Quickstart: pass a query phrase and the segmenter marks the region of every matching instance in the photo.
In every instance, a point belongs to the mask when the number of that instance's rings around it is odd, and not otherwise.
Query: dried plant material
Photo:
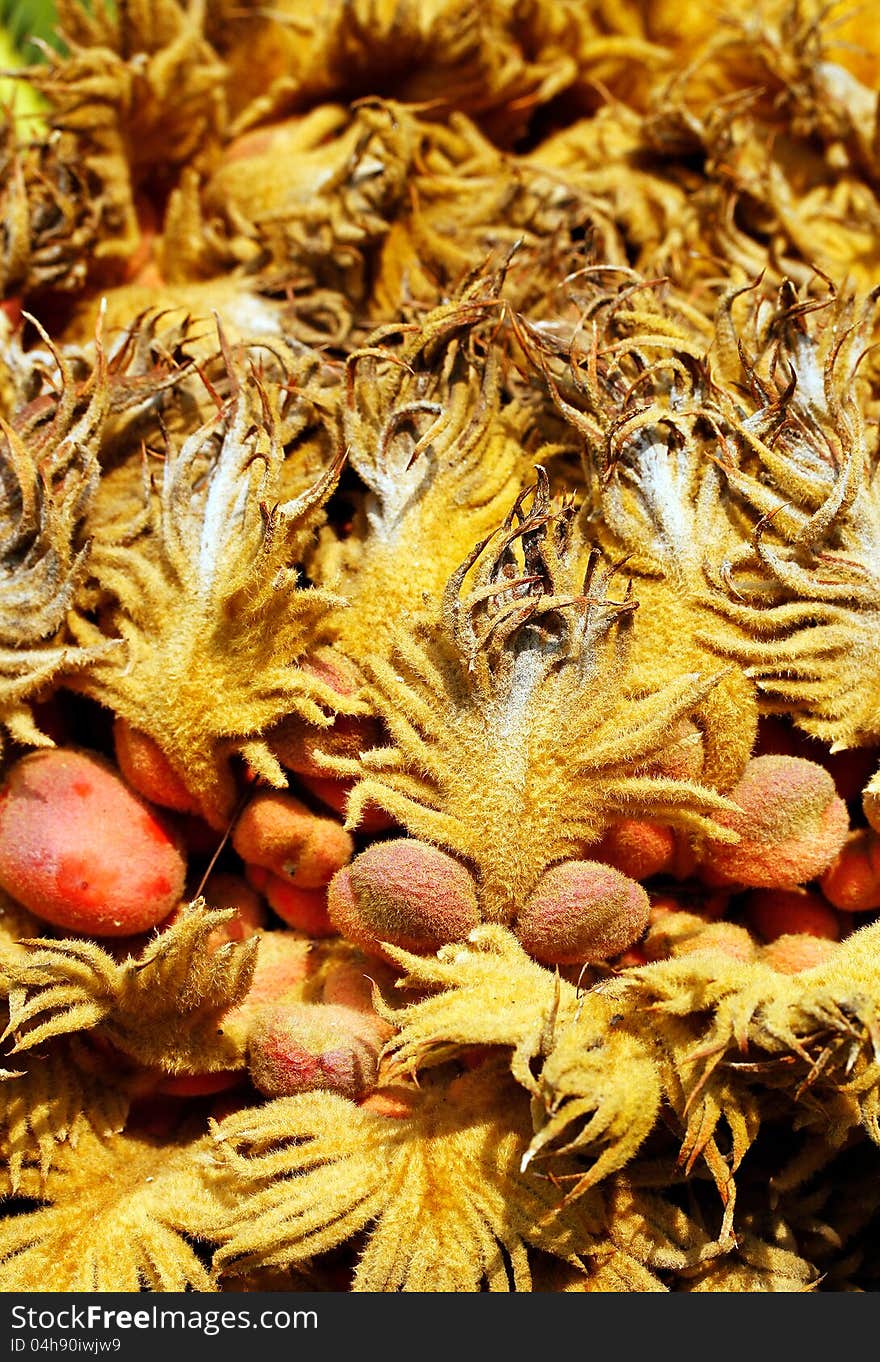
[[[446,125],[419,118],[401,107],[389,106],[387,115],[408,131],[408,193],[396,206],[379,248],[368,315],[377,323],[388,323],[418,302],[432,307],[439,293],[456,293],[463,281],[494,268],[500,270],[500,295],[513,309],[526,315],[543,316],[562,276],[592,252],[619,264],[626,264],[625,248],[615,224],[609,218],[607,197],[593,191],[591,178],[558,173],[554,165],[544,163],[543,150],[520,156],[500,151],[467,116],[457,112]]]
[[[347,341],[359,305],[365,304],[371,288],[372,258],[407,193],[407,178],[418,152],[421,126],[408,110],[378,101],[363,101],[351,111],[338,104],[321,105],[306,114],[261,126],[228,143],[218,166],[202,187],[191,177],[185,177],[169,206],[160,253],[163,273],[170,281],[180,280],[193,271],[217,273],[217,264],[241,263],[288,299],[287,315],[297,331],[312,318],[315,341]],[[289,169],[283,177],[274,173],[280,159]]]
[[[0,897],[0,1285],[12,1290],[867,1291],[880,1284],[880,1041],[875,828],[880,830],[875,426],[880,419],[877,41],[840,0],[768,0],[695,12],[680,0],[332,0],[320,8],[303,0],[57,0],[62,42],[22,79],[45,102],[45,120],[0,117],[0,779],[0,855],[19,903]],[[97,752],[117,795],[105,833],[73,768]],[[135,813],[174,828],[175,874],[140,837],[119,860]],[[45,760],[67,773],[24,818],[20,775]],[[97,885],[99,914],[79,911]]]
[[[722,646],[749,668],[768,709],[793,711],[795,724],[838,749],[876,741],[876,670],[872,664],[877,615],[875,479],[858,392],[857,372],[870,332],[876,304],[872,297],[857,311],[851,301],[831,299],[819,312],[786,287],[774,313],[754,309],[764,347],[754,356],[740,338],[742,372],[756,394],[755,411],[729,428],[744,454],[727,472],[732,488],[761,514],[752,541],[724,565],[725,600],[719,591],[719,609],[730,621]],[[737,343],[737,331],[727,329],[727,352]]]
[[[333,692],[295,664],[319,640],[322,622],[334,600],[327,593],[301,586],[297,567],[319,508],[338,479],[339,464],[331,465],[308,491],[285,502],[272,502],[280,481],[285,435],[279,386],[244,366],[230,369],[231,394],[212,418],[167,451],[148,525],[121,542],[96,544],[91,571],[111,601],[105,613],[106,624],[123,645],[79,682],[83,690],[153,739],[211,823],[222,827],[235,802],[235,784],[228,762],[234,752],[243,754],[260,777],[278,787],[287,781],[262,736],[275,721],[293,710],[317,724],[328,722],[320,701],[335,703]],[[72,623],[80,643],[93,646],[108,635],[82,616]]]
[[[876,993],[873,954],[876,929],[868,926],[841,943],[827,962],[787,977],[761,961],[739,961],[711,946],[629,972],[583,996],[577,1017],[559,1033],[540,1076],[548,1117],[532,1148],[544,1149],[574,1122],[563,1147],[564,1153],[591,1135],[592,1122],[584,1116],[608,1108],[611,1074],[625,1071],[618,1065],[593,1065],[598,1033],[601,1045],[635,1046],[647,1083],[650,1073],[682,1123],[681,1162],[689,1169],[702,1156],[716,1181],[726,1208],[725,1226],[731,1229],[734,1201],[733,1175],[759,1131],[762,1093],[786,1094],[794,1109],[803,1098],[806,1111],[821,1112],[827,1125],[826,1139],[836,1148],[858,1126],[877,1141],[878,1091]],[[721,1154],[716,1135],[721,1121],[727,1125],[732,1149],[728,1160]],[[627,1095],[638,1067],[634,1054],[627,1062]],[[613,1028],[608,1026],[608,1010],[620,1017]],[[585,1176],[585,1187],[596,1181],[594,1172]]]
[[[526,1244],[572,1261],[587,1249],[598,1226],[595,1206],[560,1210],[554,1185],[518,1169],[529,1131],[528,1103],[498,1066],[482,1067],[453,1079],[439,1071],[418,1089],[387,1089],[390,1102],[358,1107],[333,1093],[316,1093],[277,1101],[226,1119],[216,1130],[218,1146],[239,1191],[214,1262],[219,1272],[293,1266],[369,1228],[351,1288],[356,1291],[425,1290],[462,1291],[528,1289],[531,1280]]]
[[[522,412],[502,401],[503,354],[490,335],[497,322],[499,305],[490,285],[477,282],[462,296],[431,311],[419,326],[395,326],[373,334],[367,347],[354,353],[348,361],[342,435],[350,464],[369,489],[350,536],[342,542],[326,537],[313,567],[320,580],[346,598],[349,608],[335,620],[335,649],[360,667],[373,655],[387,656],[394,624],[424,608],[425,597],[439,596],[449,575],[477,540],[495,526],[503,509],[523,484],[527,463],[520,441]]]
[[[470,1047],[499,1046],[512,1049],[512,1072],[528,1090],[536,1088],[531,1064],[549,1046],[556,1025],[574,1014],[577,1000],[576,987],[531,959],[510,931],[497,925],[483,924],[471,933],[466,943],[444,945],[435,956],[417,956],[391,946],[387,951],[392,961],[404,971],[398,985],[428,995],[385,1014],[398,1030],[388,1047],[387,1072],[390,1078],[415,1075],[423,1068],[446,1062]]]
[[[753,1235],[744,1234],[739,1237],[735,1254],[709,1263],[687,1282],[682,1284],[681,1290],[701,1292],[713,1291],[758,1292],[802,1292],[815,1290],[819,1284],[815,1268],[801,1256],[784,1248],[756,1240]]]
[[[269,112],[338,94],[360,93],[366,72],[382,71],[381,88],[404,102],[428,105],[439,114],[454,108],[486,117],[499,135],[512,140],[530,110],[571,84],[577,68],[561,37],[532,6],[525,15],[511,0],[493,0],[476,12],[461,0],[433,0],[429,3],[358,0],[334,0],[317,11],[304,0],[285,0],[268,14],[250,1],[230,14],[227,2],[214,5],[210,36],[224,53],[232,36],[238,39],[228,53],[231,98],[242,122],[250,123]],[[657,52],[647,43],[616,44],[606,39],[596,56],[616,55],[619,69],[635,54],[643,59]],[[264,83],[254,82],[254,69],[242,60],[243,50],[258,54]],[[578,27],[596,36],[597,27],[584,15]]]
[[[210,935],[233,916],[230,911],[210,911],[198,900],[169,927],[151,941],[139,958],[129,957],[118,963],[95,943],[86,940],[30,941],[27,958],[11,964],[10,1019],[6,1034],[15,1039],[14,1052],[31,1050],[58,1036],[97,1028],[101,1037],[142,1063],[172,1073],[199,1073],[242,1066],[244,1057],[217,1024],[226,1012],[244,1000],[252,978],[258,941],[253,940],[211,948]]]
[[[7,297],[48,288],[78,290],[84,285],[100,229],[100,211],[89,197],[87,181],[74,134],[61,134],[52,141],[32,145],[19,143],[12,120],[0,119],[0,295]]]
[[[210,1188],[211,1146],[206,1138],[176,1142],[127,1133],[102,1138],[82,1133],[76,1145],[64,1144],[39,1196],[46,1206],[7,1218],[0,1227],[0,1288],[6,1291],[34,1290],[62,1292],[214,1290],[213,1283],[193,1244],[217,1215],[217,1202]]]
[[[708,832],[727,840],[712,815],[731,806],[712,789],[693,782],[643,774],[644,765],[661,756],[668,730],[693,712],[717,678],[684,673],[660,688],[630,699],[626,693],[625,644],[627,618],[636,606],[628,592],[617,602],[610,595],[613,569],[602,568],[579,536],[572,506],[552,507],[543,474],[531,496],[519,496],[490,552],[483,540],[448,581],[437,625],[430,618],[418,633],[399,631],[392,661],[375,656],[367,665],[373,699],[394,744],[364,754],[359,764],[338,759],[331,764],[343,774],[362,775],[349,801],[350,823],[367,801],[385,809],[414,836],[448,849],[475,869],[483,920],[510,923],[546,869],[598,841],[612,817],[631,812],[658,817],[687,830]]]
[[[186,361],[204,364],[218,356],[217,317],[231,346],[268,341],[273,350],[284,352],[284,336],[290,311],[283,299],[275,298],[247,278],[231,273],[217,279],[170,283],[147,276],[105,291],[98,299],[87,293],[74,309],[64,335],[68,344],[83,344],[93,333],[99,307],[103,312],[108,335],[121,344],[129,334],[137,336],[145,323],[160,322],[164,333],[173,335]]]
[[[52,745],[33,719],[32,702],[62,675],[89,665],[108,652],[107,643],[97,642],[77,648],[64,624],[87,572],[88,548],[83,535],[83,524],[98,483],[97,449],[102,422],[107,418],[109,401],[106,368],[102,354],[87,381],[78,383],[73,367],[57,350],[52,352],[58,371],[58,386],[0,419],[0,520],[3,542],[0,560],[0,724],[7,735],[26,745]]]

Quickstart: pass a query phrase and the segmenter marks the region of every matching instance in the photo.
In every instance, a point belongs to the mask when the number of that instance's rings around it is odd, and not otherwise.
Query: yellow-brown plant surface
[[[880,472],[878,468],[880,237],[877,35],[841,2],[770,0],[696,11],[682,0],[333,0],[242,0],[58,0],[61,43],[19,76],[39,97],[39,117],[0,116],[0,1291],[868,1291],[880,1281]]]

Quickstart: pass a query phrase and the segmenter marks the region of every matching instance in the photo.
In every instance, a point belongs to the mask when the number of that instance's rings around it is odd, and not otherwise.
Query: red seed
[[[349,797],[355,781],[324,776],[320,777],[298,774],[297,783],[305,788],[318,800],[332,809],[344,819],[347,818]],[[384,810],[369,802],[363,809],[356,827],[356,831],[370,836],[397,828],[395,822]]]
[[[254,884],[259,886],[273,911],[289,926],[315,939],[336,935],[336,929],[329,919],[326,888],[316,889],[303,889],[261,867],[247,868]]]
[[[591,849],[596,860],[609,864],[635,880],[641,880],[670,871],[674,863],[677,849],[676,834],[671,828],[649,820],[639,819],[620,819],[608,828],[600,843]]]
[[[808,935],[835,941],[840,938],[840,924],[834,909],[820,894],[805,889],[783,890],[754,890],[745,897],[743,906],[748,925],[767,943],[782,936],[791,934]]]
[[[650,905],[648,896],[642,886],[613,867],[598,862],[570,861],[554,867],[544,874],[516,920],[514,930],[522,945],[536,959],[547,964],[570,964],[607,960],[634,944],[642,935],[648,923]]]
[[[236,942],[248,939],[267,926],[267,913],[259,894],[240,876],[227,872],[214,872],[205,883],[202,893],[207,905],[217,909],[233,909],[235,917],[211,934],[210,943]]]
[[[374,844],[335,876],[329,887],[328,904],[331,921],[343,935],[369,952],[381,951],[380,942],[387,942],[415,952],[431,952],[448,942],[464,939],[480,920],[475,883],[467,868],[434,846],[412,839],[400,838]]]
[[[236,1043],[243,1046],[256,1018],[268,1005],[295,1003],[301,1002],[315,968],[309,942],[298,935],[285,930],[260,932],[256,963],[249,990],[242,1002],[223,1016],[222,1031]]]
[[[816,877],[829,865],[845,841],[849,826],[846,804],[837,795],[832,777],[822,766],[802,758],[779,755],[766,755],[751,759],[742,778],[729,795],[740,806],[741,812],[719,814],[716,821],[741,834],[737,845],[706,841],[703,850],[704,878],[713,885],[734,884],[765,888],[790,888]]]
[[[255,1087],[267,1097],[285,1096],[326,1087],[356,1101],[375,1085],[379,1052],[384,1042],[392,1033],[392,1028],[374,1015],[337,1005],[302,1003],[264,1010],[255,1020],[248,1042],[248,1060],[250,1075]]]
[[[330,966],[324,979],[322,990],[322,1001],[363,1011],[373,1013],[373,987],[390,988],[394,976],[386,964],[374,957],[361,957],[340,961]]]
[[[821,877],[820,882],[823,894],[836,908],[850,913],[870,911],[880,907],[880,838],[872,827],[851,832],[839,854]]]
[[[275,791],[256,793],[238,819],[232,835],[233,846],[245,862],[266,868],[298,887],[311,889],[322,888],[351,857],[354,845],[352,838],[336,820],[318,816],[292,795]]]
[[[783,935],[762,948],[758,957],[761,962],[784,974],[793,974],[825,964],[833,955],[837,948],[837,943],[828,939],[802,933]]]
[[[158,746],[150,736],[131,726],[125,719],[116,718],[113,729],[114,745],[117,763],[124,778],[136,791],[152,802],[179,812],[195,814],[199,812],[199,806]]]
[[[129,789],[109,763],[87,751],[55,748],[31,752],[10,769],[0,797],[0,886],[36,915],[59,928],[92,936],[123,937],[146,931],[165,919],[182,899],[186,867],[178,845],[168,827],[150,807]]]

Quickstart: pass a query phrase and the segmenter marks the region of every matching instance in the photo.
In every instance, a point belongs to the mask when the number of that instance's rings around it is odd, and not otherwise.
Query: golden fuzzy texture
[[[637,606],[627,593],[618,602],[609,596],[614,569],[602,570],[578,534],[571,506],[551,507],[543,473],[526,511],[527,496],[519,496],[490,552],[482,541],[448,581],[438,613],[412,632],[398,629],[393,656],[388,662],[377,652],[368,663],[372,700],[392,736],[392,745],[366,752],[359,762],[327,759],[331,769],[361,777],[348,803],[350,826],[366,801],[385,809],[413,835],[449,850],[475,869],[483,920],[509,923],[545,870],[596,843],[615,814],[660,817],[674,825],[732,840],[712,818],[732,805],[707,785],[643,774],[641,768],[662,754],[668,728],[691,714],[717,678],[681,673],[665,686],[632,698],[626,695],[625,640],[627,617]],[[481,787],[473,787],[474,767],[481,772]]]
[[[39,1195],[45,1206],[6,1219],[0,1230],[0,1289],[7,1291],[31,1290],[65,1292],[214,1290],[213,1282],[191,1243],[217,1216],[218,1207],[204,1172],[212,1157],[209,1139],[184,1139],[177,1143],[128,1133],[99,1138],[93,1134],[81,1134],[76,1146],[66,1143]]]
[[[12,1193],[42,1184],[54,1165],[87,1132],[101,1138],[123,1129],[134,1092],[128,1075],[75,1039],[61,1038],[35,1055],[18,1055],[11,1061],[16,1067],[3,1073],[0,1083],[0,1146]]]
[[[479,538],[493,528],[504,508],[524,483],[528,462],[520,443],[522,414],[502,401],[503,354],[490,336],[500,308],[490,282],[477,281],[462,296],[434,309],[415,327],[395,325],[372,334],[368,346],[354,352],[347,362],[341,436],[351,465],[368,489],[349,537],[341,542],[326,535],[310,568],[319,581],[345,598],[347,608],[334,618],[335,649],[361,668],[373,655],[387,657],[394,626],[423,610],[428,599],[439,596],[451,571]]]
[[[72,364],[49,343],[48,361],[58,371],[33,401],[12,400],[9,411],[0,413],[0,519],[3,541],[0,571],[0,729],[17,741],[33,745],[52,745],[33,718],[31,704],[61,676],[97,660],[109,650],[105,642],[78,648],[65,626],[66,618],[87,573],[88,546],[82,526],[98,484],[97,446],[100,431],[110,412],[109,382],[103,351],[87,381],[79,383]],[[12,353],[7,360],[13,393],[23,385],[17,369],[27,362]]]
[[[10,961],[10,1018],[5,1035],[14,1037],[13,1053],[31,1050],[57,1037],[97,1029],[101,1037],[141,1062],[175,1074],[242,1066],[245,1057],[218,1027],[219,1018],[246,997],[253,973],[258,941],[224,944],[213,950],[210,941],[211,933],[234,916],[231,910],[211,911],[197,899],[163,932],[154,937],[140,955],[117,962],[96,943],[86,940],[32,940],[25,956]]]
[[[573,1262],[591,1244],[596,1208],[559,1209],[552,1185],[518,1169],[529,1134],[528,1102],[504,1081],[503,1070],[496,1066],[451,1078],[441,1073],[418,1088],[388,1089],[400,1106],[393,1116],[355,1105],[326,1091],[280,1100],[226,1119],[215,1131],[218,1150],[234,1177],[240,1200],[230,1210],[214,1265],[223,1272],[295,1265],[369,1227],[353,1283],[354,1291],[460,1291],[529,1289],[528,1243]]]
[[[574,321],[553,328],[519,323],[523,344],[543,374],[556,405],[582,441],[588,530],[611,559],[625,559],[640,609],[633,623],[628,663],[631,686],[652,690],[669,671],[715,673],[718,679],[694,714],[703,735],[703,775],[708,783],[727,790],[740,775],[755,739],[757,716],[753,685],[719,643],[710,572],[727,546],[731,552],[744,535],[724,501],[716,447],[726,434],[713,409],[711,378],[706,357],[713,340],[711,327],[688,300],[663,288],[665,281],[642,276],[629,268],[601,264],[578,271],[567,284],[567,304]]]
[[[880,1275],[880,968],[870,849],[880,813],[877,709],[880,177],[877,167],[878,38],[844,0],[764,0],[696,9],[682,0],[277,0],[58,0],[64,45],[23,77],[45,102],[42,122],[0,114],[0,723],[9,767],[32,745],[99,751],[166,799],[187,862],[187,894],[248,877],[248,900],[213,913],[196,896],[146,939],[64,939],[0,895],[0,1288],[35,1291],[311,1290],[868,1291]],[[272,801],[319,833],[310,867],[256,817]],[[775,927],[745,888],[782,881],[792,902]]]

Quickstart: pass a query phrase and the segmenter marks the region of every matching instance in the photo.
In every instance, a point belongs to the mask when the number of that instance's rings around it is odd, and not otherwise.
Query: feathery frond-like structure
[[[753,684],[719,643],[711,581],[726,550],[734,551],[749,528],[737,523],[722,495],[720,463],[727,433],[713,408],[707,353],[713,341],[711,328],[693,305],[668,289],[666,280],[647,278],[627,268],[595,265],[578,272],[566,286],[566,311],[575,318],[553,327],[519,321],[517,330],[545,377],[556,406],[581,439],[590,529],[607,554],[625,558],[641,606],[633,627],[629,663],[632,684],[652,688],[669,669],[724,671],[697,711],[696,720],[702,735],[702,761],[696,769],[708,783],[727,790],[738,780],[754,742],[757,714]]]
[[[56,0],[57,39],[4,78],[0,151],[0,1288],[15,1291],[871,1291],[880,1284],[880,923],[878,500],[880,217],[878,33],[844,0],[725,0],[703,10],[666,0]]]
[[[453,300],[431,310],[419,323],[382,329],[348,359],[341,434],[350,464],[368,489],[346,540],[324,542],[311,568],[317,577],[348,600],[348,607],[335,623],[335,649],[361,668],[372,655],[387,656],[394,623],[422,611],[428,599],[439,597],[451,572],[476,541],[491,529],[526,480],[527,456],[522,444],[523,414],[503,399],[504,353],[492,336],[500,321],[500,303],[491,281],[478,281]]]
[[[98,486],[100,430],[109,413],[109,389],[106,366],[99,339],[97,363],[85,382],[78,382],[72,363],[56,350],[51,357],[57,370],[57,387],[46,386],[32,401],[15,403],[0,418],[0,524],[3,538],[0,560],[0,725],[14,740],[31,745],[52,744],[33,719],[32,702],[62,676],[96,661],[109,650],[105,641],[77,647],[65,623],[87,572],[88,548],[83,525]],[[17,386],[10,364],[11,390]]]
[[[728,556],[718,586],[719,611],[729,622],[722,644],[746,666],[767,708],[793,713],[796,724],[812,735],[841,748],[877,742],[880,698],[875,654],[878,624],[878,510],[875,461],[865,420],[876,406],[872,373],[859,374],[875,327],[876,299],[831,294],[823,303],[800,299],[788,283],[773,307],[757,299],[744,326],[734,327],[733,298],[727,304],[719,326],[718,404],[736,381],[751,393],[748,415],[726,415],[731,437],[727,477],[734,495],[759,516],[749,543]]]
[[[287,781],[262,736],[282,716],[294,711],[317,723],[327,722],[321,702],[334,702],[327,687],[295,665],[318,641],[323,620],[334,601],[327,593],[302,585],[298,566],[315,523],[315,515],[336,484],[340,463],[331,464],[307,491],[286,501],[275,501],[284,455],[283,385],[230,358],[230,392],[212,418],[165,451],[156,505],[138,533],[96,549],[91,571],[108,601],[99,624],[79,616],[72,625],[81,643],[92,645],[115,635],[123,644],[82,679],[82,688],[153,740],[211,821],[221,826],[235,802],[235,784],[227,762],[233,753],[242,753],[262,778],[280,787]]]

